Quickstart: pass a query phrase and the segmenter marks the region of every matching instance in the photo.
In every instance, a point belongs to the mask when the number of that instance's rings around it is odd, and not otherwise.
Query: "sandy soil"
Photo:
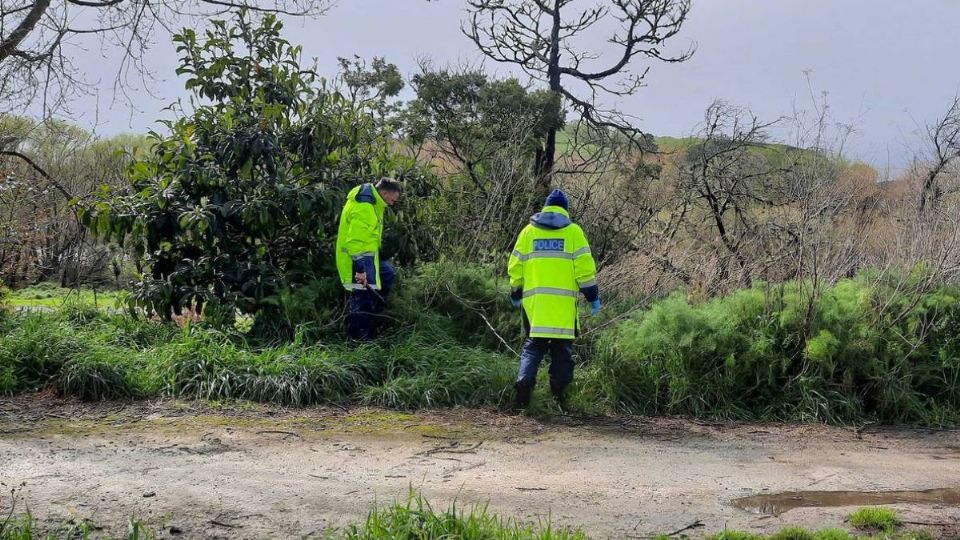
[[[18,510],[25,505],[47,525],[89,519],[112,533],[123,532],[128,517],[134,513],[166,538],[310,538],[363,519],[373,504],[403,500],[410,489],[419,491],[437,507],[486,503],[499,514],[531,521],[550,519],[556,525],[580,526],[595,538],[638,538],[700,524],[683,532],[695,537],[727,527],[769,533],[788,525],[845,526],[844,519],[855,507],[799,508],[772,515],[738,509],[732,501],[749,495],[808,490],[913,490],[960,487],[960,432],[870,427],[862,429],[774,424],[710,423],[677,419],[564,417],[542,420],[478,410],[431,411],[408,414],[372,409],[299,409],[161,401],[129,403],[83,404],[42,395],[0,400],[0,510],[6,514],[11,504],[10,490],[20,485]],[[947,538],[960,537],[960,506],[897,504],[905,519]]]

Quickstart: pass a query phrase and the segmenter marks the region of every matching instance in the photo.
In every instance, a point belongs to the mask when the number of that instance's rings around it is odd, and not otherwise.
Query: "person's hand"
[[[590,316],[596,316],[600,310],[601,308],[601,302],[599,298],[591,302],[591,311]]]
[[[521,306],[521,299],[517,298],[511,298],[511,302],[514,308],[520,308]]]
[[[368,283],[367,278],[366,272],[356,272],[354,278],[356,283],[360,284],[362,286],[366,287]]]

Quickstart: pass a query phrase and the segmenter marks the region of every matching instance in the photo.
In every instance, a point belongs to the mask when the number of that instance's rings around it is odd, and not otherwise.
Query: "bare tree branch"
[[[118,4],[126,0],[109,0],[102,2],[92,2],[81,0],[67,0],[69,3],[80,6],[91,7],[106,7]]]
[[[943,194],[939,179],[946,169],[956,160],[960,159],[960,96],[956,96],[946,114],[933,125],[928,127],[929,142],[933,150],[932,162],[929,169],[924,177],[918,211],[922,214],[927,208],[935,207]]]
[[[15,157],[25,162],[48,182],[52,186],[63,195],[68,200],[73,199],[73,196],[55,179],[29,157],[19,151],[7,150],[0,150],[0,155]]]
[[[22,43],[33,30],[49,6],[52,0],[38,0],[31,8],[28,13],[18,26],[6,36],[0,36],[0,63],[16,51],[18,46]]]
[[[676,56],[665,55],[662,49],[664,42],[678,34],[690,11],[690,0],[613,0],[609,3],[587,7],[567,15],[564,11],[576,0],[467,0],[469,17],[461,26],[462,31],[484,55],[496,62],[514,64],[532,77],[546,82],[551,92],[575,108],[583,121],[599,129],[611,129],[625,136],[641,150],[648,139],[619,113],[601,110],[596,104],[597,93],[619,96],[631,95],[641,87],[649,66],[636,73],[629,73],[630,64],[638,56],[665,62],[683,62],[693,54],[693,47]],[[586,66],[601,60],[606,54],[581,50],[578,46],[584,34],[602,24],[610,15],[618,22],[619,30],[606,40],[613,50],[614,59],[604,67]],[[547,133],[537,172],[541,187],[549,186],[556,162],[556,130]],[[572,89],[567,80],[586,84],[590,95],[586,98]]]
[[[3,11],[1,20],[5,23],[17,12],[16,24],[0,24],[0,102],[4,112],[21,111],[38,101],[43,105],[43,113],[47,115],[77,96],[93,90],[84,76],[73,65],[74,55],[86,44],[79,40],[69,40],[68,36],[100,36],[101,47],[116,49],[121,53],[113,95],[125,97],[132,107],[133,101],[127,94],[128,85],[137,84],[150,91],[151,70],[144,58],[159,30],[167,32],[188,19],[207,18],[227,11],[243,9],[264,13],[276,13],[294,16],[321,15],[333,0],[34,0],[28,4]],[[134,71],[142,77],[140,81],[127,80]],[[91,21],[92,26],[72,24],[77,20]]]

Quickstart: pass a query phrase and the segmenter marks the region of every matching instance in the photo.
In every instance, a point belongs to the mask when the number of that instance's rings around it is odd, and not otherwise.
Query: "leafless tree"
[[[441,139],[433,139],[421,145],[417,151],[418,158],[432,162],[444,183],[445,197],[432,205],[432,217],[442,223],[439,236],[435,239],[439,250],[454,258],[462,256],[471,260],[484,260],[490,256],[495,256],[512,247],[517,232],[529,217],[532,164],[525,146],[531,127],[522,117],[514,123],[500,126],[498,144],[477,137],[476,144],[467,143],[460,136],[452,134]]]
[[[571,201],[571,209],[577,221],[587,232],[595,258],[600,267],[615,263],[621,258],[645,249],[645,230],[664,206],[665,200],[656,181],[660,173],[660,166],[647,161],[644,156],[623,140],[600,133],[581,123],[568,130],[571,139],[567,153],[556,163],[555,183],[564,189]]]
[[[678,198],[674,214],[679,221],[672,227],[686,227],[688,237],[700,237],[699,245],[712,247],[719,271],[711,281],[714,285],[725,282],[736,269],[737,282],[748,282],[757,277],[758,271],[747,266],[763,268],[766,258],[773,209],[791,202],[780,190],[783,176],[789,170],[791,157],[781,149],[769,145],[768,130],[778,121],[762,121],[748,111],[717,101],[706,110],[704,120],[697,137],[699,143],[687,149],[677,166]]]
[[[70,204],[71,198],[88,194],[103,184],[120,184],[129,154],[117,153],[143,143],[142,139],[128,136],[100,142],[87,132],[62,122],[41,122],[0,117],[0,126],[6,126],[6,132],[15,133],[0,153],[0,279],[14,286],[41,280],[56,281],[66,286],[110,278],[105,271],[117,252],[91,238],[79,222]]]
[[[956,96],[946,114],[933,124],[927,127],[927,132],[932,155],[928,164],[929,168],[924,176],[919,201],[919,210],[921,214],[928,210],[935,210],[944,193],[943,177],[947,175],[960,159],[960,96]]]
[[[677,55],[664,53],[665,42],[679,33],[690,11],[690,0],[616,0],[575,10],[573,5],[576,0],[468,0],[468,18],[461,28],[483,54],[495,61],[515,65],[533,78],[545,82],[556,97],[558,107],[565,102],[578,111],[583,121],[595,128],[615,131],[641,147],[649,145],[650,139],[632,125],[622,114],[601,108],[596,101],[600,93],[622,96],[631,95],[641,87],[649,68],[631,72],[631,64],[637,57],[666,62],[683,62],[692,56],[693,47]],[[607,40],[613,50],[613,59],[604,59],[601,51],[584,51],[577,46],[588,32],[603,27],[610,16],[619,28]],[[537,160],[536,171],[540,188],[549,187],[554,170],[557,148],[557,128],[547,134],[543,149]]]
[[[945,115],[927,127],[923,147],[914,160],[913,166],[898,179],[887,183],[883,209],[885,221],[876,246],[870,255],[870,262],[873,266],[906,269],[922,268],[926,278],[920,282],[911,284],[920,292],[945,280],[956,279],[960,271],[960,198],[960,97],[953,99]]]

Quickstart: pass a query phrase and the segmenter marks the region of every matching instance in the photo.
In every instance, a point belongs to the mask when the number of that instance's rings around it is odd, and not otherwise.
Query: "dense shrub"
[[[760,285],[694,306],[677,293],[602,336],[596,360],[588,367],[584,391],[613,409],[652,414],[681,414],[798,419],[836,422],[870,416],[889,422],[955,423],[960,409],[960,359],[956,342],[960,287],[944,286],[924,294],[911,294],[908,288],[863,277],[838,283],[811,303],[802,284]]]
[[[72,326],[65,324],[55,316],[44,314],[19,315],[6,323],[8,330],[0,343],[0,366],[11,375],[14,384],[17,389],[35,389],[40,388],[59,375],[65,363],[75,359],[82,358],[89,353],[93,345]]]
[[[408,196],[388,213],[384,253],[407,263],[428,251],[430,233],[418,225],[417,208],[408,201],[425,198],[432,187],[432,175],[399,150],[388,127],[379,123],[371,101],[354,102],[327,86],[308,66],[300,66],[301,49],[282,38],[282,24],[273,14],[256,17],[241,11],[229,21],[214,20],[205,34],[186,28],[174,36],[180,62],[177,70],[196,105],[177,119],[164,121],[166,134],[150,133],[148,151],[133,161],[127,172],[128,186],[98,190],[75,206],[80,221],[101,239],[126,245],[147,269],[132,286],[129,302],[168,318],[199,306],[209,306],[229,319],[236,312],[267,315],[257,318],[256,334],[283,335],[316,313],[310,305],[333,305],[341,293],[334,264],[334,244],[340,211],[349,189],[382,176],[403,178]]]
[[[519,311],[513,308],[509,300],[509,286],[504,278],[497,278],[497,270],[489,265],[466,265],[448,260],[441,260],[436,262],[423,264],[403,282],[394,306],[394,315],[401,326],[414,328],[420,333],[438,339],[452,339],[461,344],[482,346],[504,350],[504,345],[497,335],[515,348],[521,339],[521,327]]]

